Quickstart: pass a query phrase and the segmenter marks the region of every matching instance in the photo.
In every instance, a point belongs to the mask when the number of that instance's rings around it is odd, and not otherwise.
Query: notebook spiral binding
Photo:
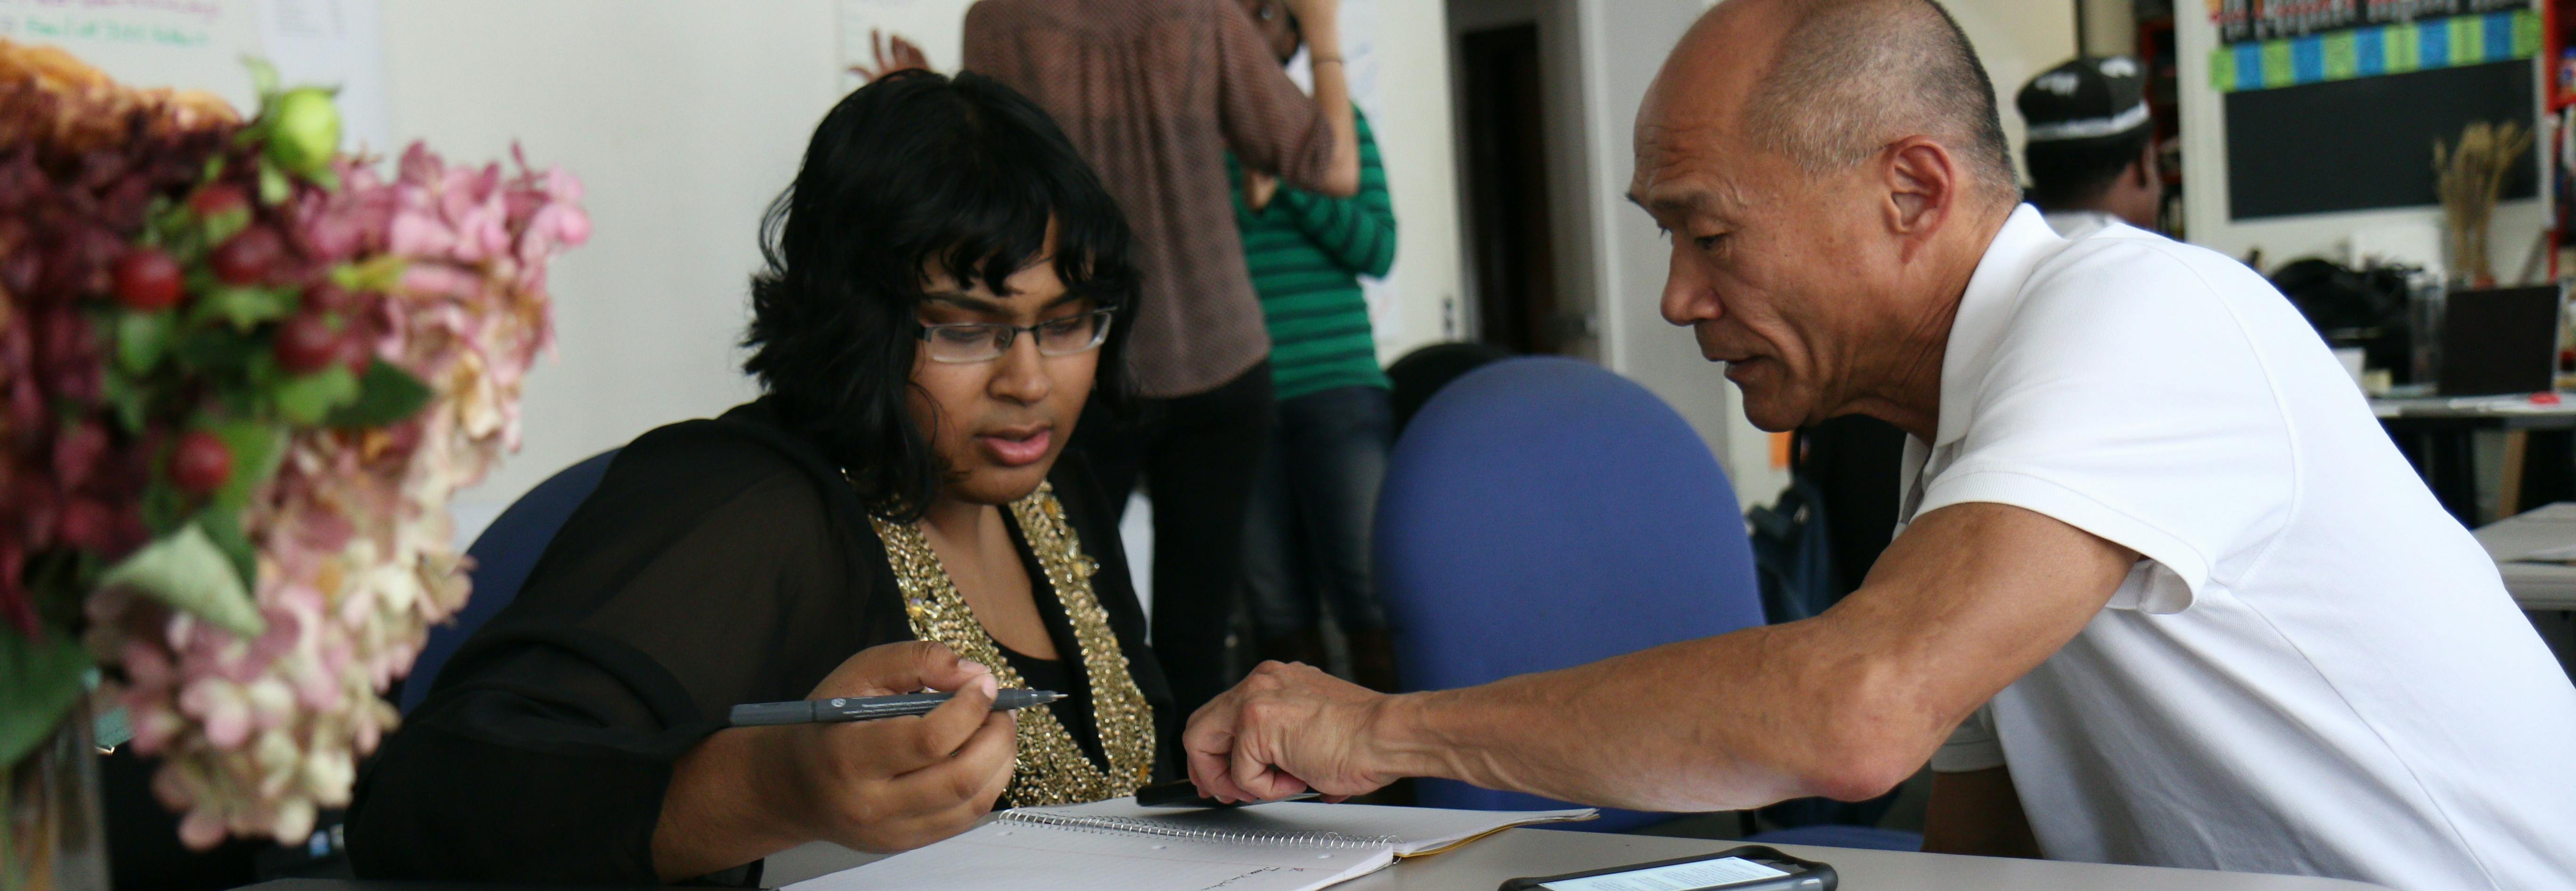
[[[1001,820],[1090,832],[1132,834],[1229,844],[1262,844],[1325,849],[1358,849],[1393,845],[1399,841],[1395,836],[1363,836],[1327,831],[1274,832],[1179,826],[1168,823],[1123,817],[1069,815],[1009,809],[1000,815]]]

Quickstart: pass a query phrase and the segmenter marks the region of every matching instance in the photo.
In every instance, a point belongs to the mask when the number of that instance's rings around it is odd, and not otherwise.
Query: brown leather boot
[[[1384,629],[1350,631],[1347,637],[1353,675],[1356,683],[1374,690],[1389,693],[1399,692],[1400,683],[1396,668],[1390,633]]]

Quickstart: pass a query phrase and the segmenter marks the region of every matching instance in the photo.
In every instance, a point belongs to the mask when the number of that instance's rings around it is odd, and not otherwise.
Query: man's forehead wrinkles
[[[1745,203],[1743,194],[1729,182],[1712,176],[1674,177],[1655,176],[1642,170],[1630,192],[1631,200],[1654,213],[1719,213],[1742,208]]]
[[[1641,144],[1675,147],[1714,138],[1721,128],[1715,120],[1686,119],[1676,121],[1668,117],[1654,122],[1641,122],[1636,129]]]

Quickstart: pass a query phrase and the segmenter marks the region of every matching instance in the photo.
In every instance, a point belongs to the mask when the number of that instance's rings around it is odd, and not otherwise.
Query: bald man
[[[2576,692],[2505,593],[2484,551],[2428,494],[2311,329],[2259,276],[2223,256],[2132,230],[2069,243],[2018,200],[1989,82],[1954,23],[1924,0],[1730,0],[1681,38],[1638,111],[1631,195],[1673,242],[1661,313],[1727,366],[1753,424],[1776,432],[1855,412],[1884,419],[1910,433],[1901,530],[1860,589],[1825,614],[1462,690],[1381,696],[1301,666],[1271,664],[1194,715],[1185,737],[1191,776],[1204,792],[1233,799],[1368,792],[1402,776],[1430,776],[1608,806],[1673,811],[1740,809],[1805,795],[1863,799],[1891,789],[1958,736],[1934,788],[1928,845],[1936,850],[2356,878],[2405,889],[2576,888]]]

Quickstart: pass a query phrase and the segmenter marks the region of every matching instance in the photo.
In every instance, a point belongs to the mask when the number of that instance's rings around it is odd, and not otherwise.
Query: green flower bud
[[[337,150],[341,122],[330,92],[321,88],[303,87],[286,92],[278,98],[274,107],[275,118],[267,143],[269,157],[281,167],[299,174],[310,175],[324,169]]]

